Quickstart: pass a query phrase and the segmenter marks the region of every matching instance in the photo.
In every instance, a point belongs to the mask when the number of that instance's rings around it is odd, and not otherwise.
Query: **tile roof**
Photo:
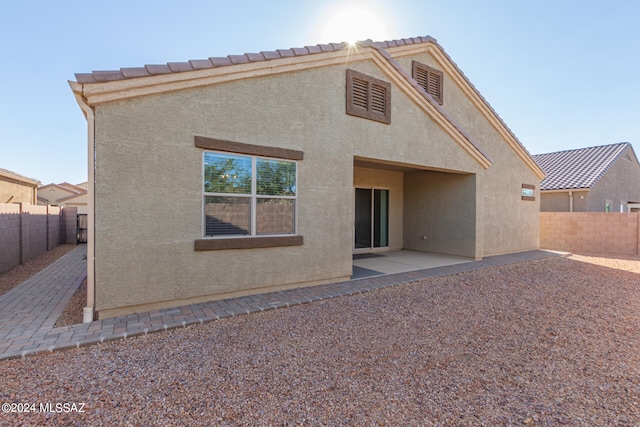
[[[259,53],[246,53],[242,55],[229,55],[225,57],[211,57],[207,59],[193,60],[156,65],[145,65],[144,67],[126,68],[108,71],[94,71],[90,73],[75,73],[77,84],[88,84],[130,79],[222,67],[245,63],[274,60],[278,59],[340,51],[349,48],[349,43],[340,43],[320,44],[301,48],[279,49],[272,51],[263,51]],[[407,73],[402,70],[385,49],[425,43],[431,43],[437,46],[442,53],[472,90],[513,140],[515,144],[524,154],[524,158],[533,158],[527,149],[457,65],[438,43],[436,39],[430,36],[418,36],[420,37],[405,38],[379,42],[375,42],[370,39],[356,43],[356,46],[376,48],[383,56],[387,57],[395,68],[409,81],[413,80]],[[452,118],[418,85],[414,84],[415,88],[425,96],[433,106],[443,114],[475,147],[489,163],[493,162],[490,158]],[[536,171],[535,161],[531,166],[538,175],[542,177],[542,170]]]
[[[60,186],[68,189],[73,191],[77,193],[81,193],[87,190],[67,182],[57,184]]]
[[[66,196],[56,200],[58,202],[66,202],[73,199],[83,197],[81,196],[85,196],[89,193],[86,190],[84,191],[79,193]]]
[[[157,65],[145,65],[144,67],[122,68],[118,70],[96,71],[89,73],[75,73],[77,83],[97,83],[166,74],[185,72],[204,69],[214,68],[245,63],[263,61],[331,52],[346,49],[350,44],[342,43],[319,44],[314,46],[306,46],[302,48],[278,49],[274,51],[264,51],[257,53],[246,53],[242,55],[229,55],[225,57],[213,57],[206,59],[192,60],[185,62],[174,62]],[[379,42],[369,40],[357,43],[361,45],[373,45],[382,49],[393,47],[431,42],[437,43],[434,38],[427,36]]]
[[[632,145],[627,142],[615,144],[533,155],[534,159],[547,175],[540,183],[540,190],[585,189],[591,189],[599,180],[626,151]]]
[[[24,182],[31,185],[39,185],[40,181],[34,178],[30,178],[20,174],[11,171],[6,169],[0,168],[0,176],[17,181]]]

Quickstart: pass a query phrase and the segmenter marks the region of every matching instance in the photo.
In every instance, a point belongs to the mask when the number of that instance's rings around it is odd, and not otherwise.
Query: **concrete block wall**
[[[62,211],[61,207],[42,206],[16,203],[12,204],[0,203],[0,274],[9,270],[67,241],[61,233],[61,217]],[[69,243],[75,242],[75,233],[73,239]]]
[[[47,206],[27,205],[23,205],[22,210],[22,258],[24,262],[48,250],[47,245],[47,223],[48,221]]]
[[[0,274],[11,269],[20,264],[21,256],[20,250],[16,250],[20,247],[20,221],[21,209],[20,204],[10,204],[0,203]]]
[[[61,217],[62,225],[61,236],[62,242],[71,243],[76,242],[77,236],[77,207],[65,207],[62,213],[62,219]]]
[[[540,248],[579,253],[597,253],[615,255],[640,255],[640,213],[563,212],[540,212]]]
[[[47,250],[51,250],[57,245],[62,243],[73,242],[73,241],[66,240],[62,234],[62,224],[61,224],[63,208],[57,207],[49,207],[47,215],[48,226],[47,227],[48,232],[47,245]]]

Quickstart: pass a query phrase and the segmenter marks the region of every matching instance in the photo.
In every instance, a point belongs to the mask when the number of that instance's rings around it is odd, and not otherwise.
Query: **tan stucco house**
[[[87,214],[87,193],[88,183],[86,182],[76,185],[64,182],[59,184],[52,183],[38,187],[38,205],[48,205],[59,206],[64,208],[69,207],[76,207],[78,214]]]
[[[539,184],[544,172],[433,37],[421,37],[376,43],[331,44],[75,75],[70,85],[88,121],[89,151],[89,280],[87,313],[94,307],[104,317],[188,303],[350,279],[353,252],[407,249],[479,258],[539,248]]]
[[[37,189],[40,184],[40,181],[19,174],[5,169],[0,168],[0,203],[20,203],[36,205],[37,203]]]
[[[631,144],[627,142],[583,148],[534,155],[533,157],[546,174],[540,185],[541,193],[541,204],[540,208],[542,212],[628,212],[637,211],[640,207],[640,165]]]

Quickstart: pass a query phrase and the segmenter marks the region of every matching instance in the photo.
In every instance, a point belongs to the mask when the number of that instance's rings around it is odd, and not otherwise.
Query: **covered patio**
[[[410,250],[398,250],[398,251],[363,253],[353,254],[353,273],[351,277],[352,280],[356,279],[426,269],[475,261],[473,258]]]

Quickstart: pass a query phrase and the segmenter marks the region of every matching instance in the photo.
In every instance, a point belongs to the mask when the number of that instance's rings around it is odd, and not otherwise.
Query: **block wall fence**
[[[50,250],[63,243],[76,243],[77,207],[64,209],[54,206],[43,206],[18,203],[10,204],[0,203],[0,274],[10,270],[15,267],[22,264],[46,251]]]
[[[566,212],[541,212],[540,217],[540,248],[554,250],[579,253],[594,253],[616,255],[625,255],[636,256],[640,254],[640,213]]]

